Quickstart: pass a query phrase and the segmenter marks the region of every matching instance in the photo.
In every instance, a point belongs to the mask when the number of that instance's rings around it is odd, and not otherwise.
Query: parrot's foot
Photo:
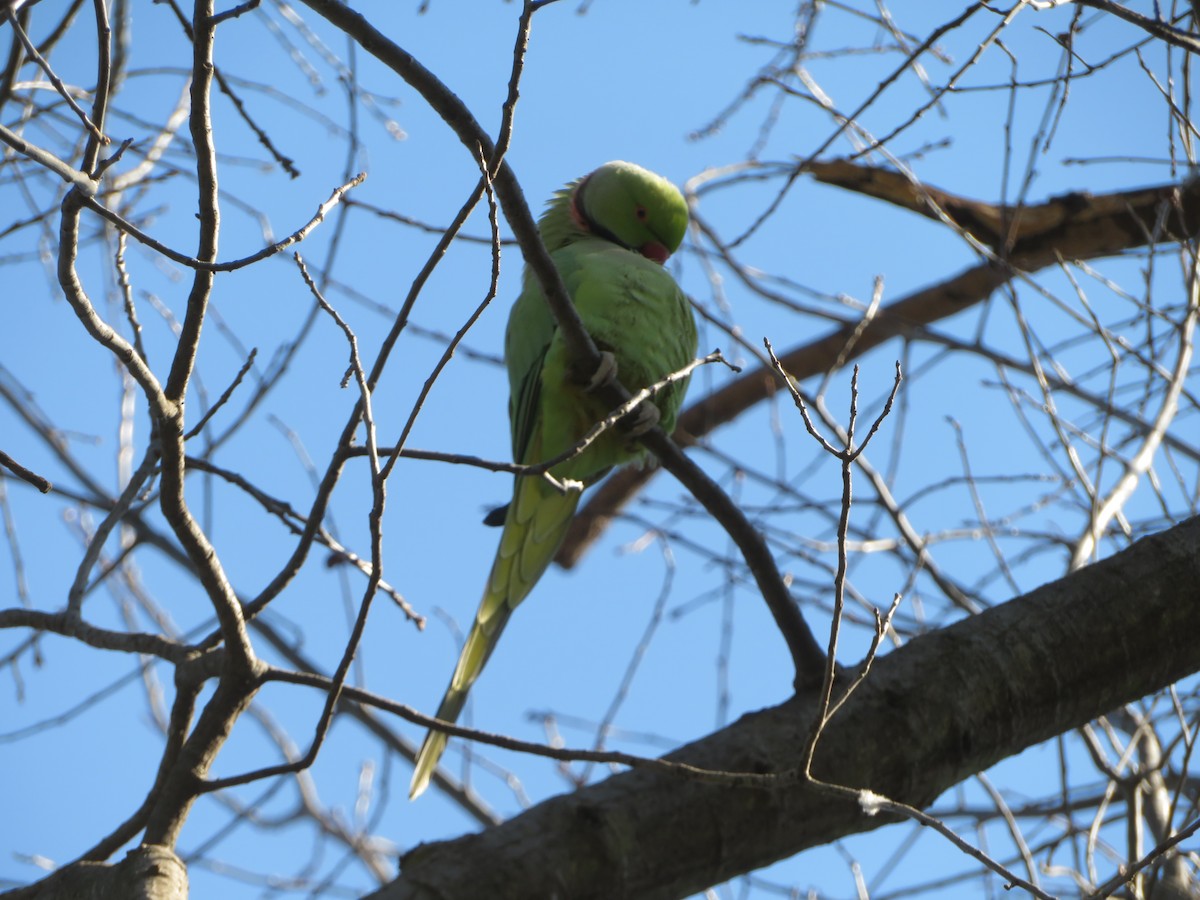
[[[590,393],[605,385],[616,382],[618,368],[615,356],[611,351],[600,350],[601,363],[587,384],[585,390]]]
[[[617,426],[624,435],[632,442],[658,425],[661,418],[660,410],[653,403],[642,402],[635,409],[618,420]],[[586,391],[592,392],[606,385],[617,383],[618,364],[614,354],[606,350],[600,350],[601,363],[586,386]]]
[[[660,410],[654,404],[647,402],[642,402],[635,410],[619,420],[618,426],[628,438],[634,439],[648,432],[658,425],[661,418]]]

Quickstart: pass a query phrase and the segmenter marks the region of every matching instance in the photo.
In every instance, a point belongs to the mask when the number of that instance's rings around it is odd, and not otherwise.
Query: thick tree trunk
[[[1193,518],[1110,558],[969,619],[921,637],[877,660],[868,678],[827,727],[817,750],[814,772],[823,779],[922,807],[963,778],[1114,708],[1162,688],[1200,668],[1200,518]],[[403,858],[401,877],[372,897],[389,900],[416,898],[678,898],[846,834],[874,829],[890,820],[866,815],[857,803],[833,798],[787,778],[768,789],[714,783],[658,770],[642,769],[620,774],[583,790],[549,800],[496,827],[454,840],[421,846]],[[668,758],[726,772],[785,772],[799,765],[814,708],[812,696],[799,696],[781,705],[750,714],[725,729],[678,750]]]

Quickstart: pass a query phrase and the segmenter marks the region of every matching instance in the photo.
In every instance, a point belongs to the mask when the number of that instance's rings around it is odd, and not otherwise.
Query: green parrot
[[[689,302],[663,264],[681,244],[688,224],[688,208],[678,189],[665,179],[634,164],[615,160],[557,192],[539,221],[540,234],[588,331],[626,388],[636,392],[688,364],[696,354],[697,333]],[[526,267],[522,291],[512,308],[506,332],[505,353],[511,391],[509,406],[513,459],[522,464],[537,464],[567,451],[611,410],[570,378],[568,352],[536,278]],[[505,512],[498,550],[473,624],[436,717],[454,723],[513,611],[527,596],[556,553],[579,502],[581,487],[562,492],[542,477],[517,477],[512,499]],[[590,485],[615,466],[638,459],[645,451],[626,434],[610,428],[581,454],[550,469],[554,477]],[[417,755],[409,796],[414,799],[424,791],[448,741],[445,732],[429,731]],[[653,399],[660,425],[670,434],[686,389],[686,380],[662,389]]]

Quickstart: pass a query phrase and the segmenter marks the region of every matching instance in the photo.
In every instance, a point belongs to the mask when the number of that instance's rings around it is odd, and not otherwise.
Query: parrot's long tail
[[[436,715],[439,720],[454,723],[462,711],[469,690],[481,673],[515,607],[524,599],[550,563],[562,540],[579,501],[580,491],[558,492],[542,478],[519,478],[483,598],[450,682]],[[416,756],[414,772],[410,787],[410,799],[414,799],[425,790],[448,741],[448,734],[431,729]]]
[[[511,609],[504,603],[486,623],[477,618],[472,627],[450,683],[436,713],[436,718],[451,723],[456,722],[465,704],[469,689],[481,672],[511,614]],[[410,799],[414,799],[425,790],[448,741],[448,734],[430,729],[415,759],[415,767],[410,789]]]

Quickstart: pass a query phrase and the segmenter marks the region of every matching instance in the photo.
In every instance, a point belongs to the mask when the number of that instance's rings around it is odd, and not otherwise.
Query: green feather
[[[595,344],[615,355],[621,384],[634,392],[685,366],[696,355],[697,337],[689,302],[661,263],[681,245],[687,227],[688,211],[680,192],[662,177],[629,163],[613,161],[556,193],[539,223],[540,234]],[[510,384],[510,419],[514,460],[533,465],[565,452],[610,411],[570,379],[568,353],[537,281],[527,269],[522,290],[510,314],[504,349]],[[561,493],[542,478],[517,478],[498,548],[479,609],[436,718],[456,722],[469,691],[489,658],[509,617],[545,571],[559,547],[579,501],[579,489]],[[642,449],[611,428],[578,456],[551,469],[555,477],[591,484],[613,467],[640,458]],[[409,796],[414,798],[425,790],[447,742],[446,734],[431,730],[418,753]],[[654,398],[664,430],[672,431],[686,388],[685,380],[660,391]]]

